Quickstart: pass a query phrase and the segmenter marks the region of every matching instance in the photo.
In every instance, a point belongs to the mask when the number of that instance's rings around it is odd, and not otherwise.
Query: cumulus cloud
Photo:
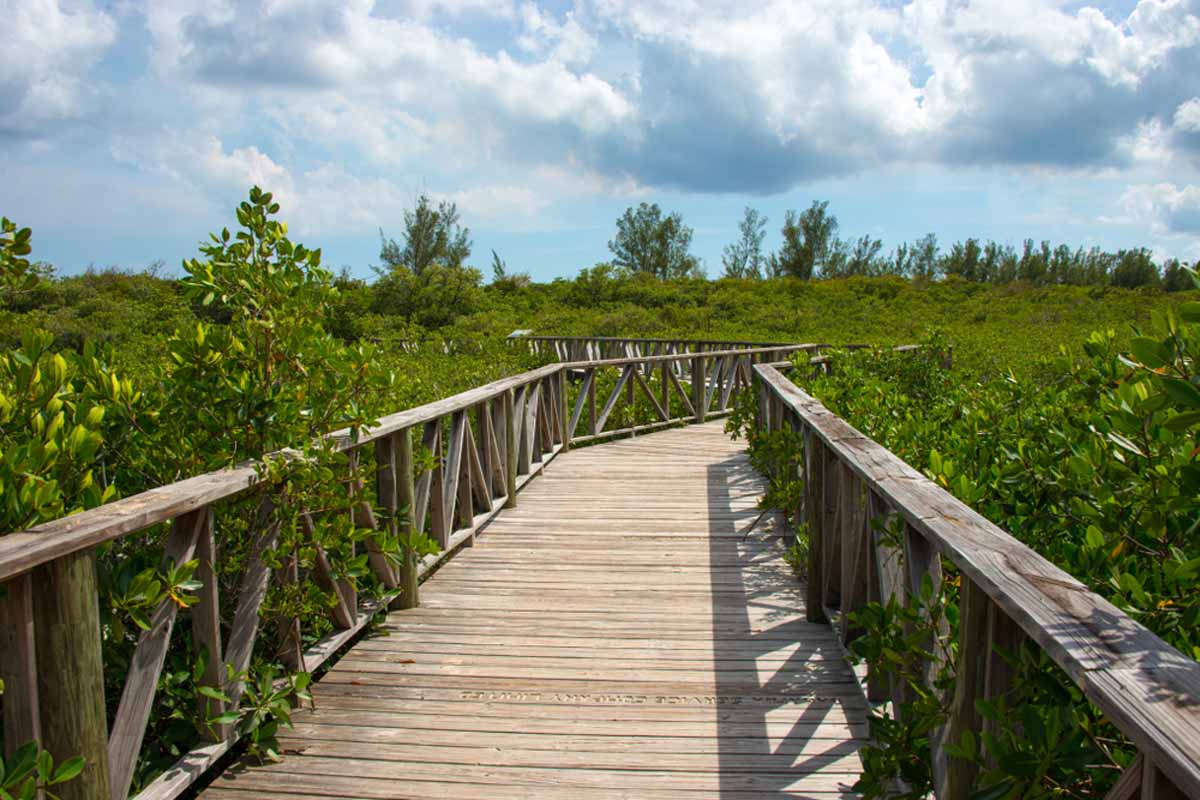
[[[1154,232],[1164,234],[1200,235],[1200,185],[1188,185],[1178,186],[1168,181],[1150,185],[1146,184],[1130,186],[1122,196],[1122,205],[1134,221],[1149,225]]]
[[[95,111],[101,91],[86,79],[90,70],[117,36],[116,20],[89,2],[61,3],[54,0],[0,0],[0,18],[4,25],[4,46],[0,48],[0,136],[35,137],[43,133],[48,126],[85,117]]]

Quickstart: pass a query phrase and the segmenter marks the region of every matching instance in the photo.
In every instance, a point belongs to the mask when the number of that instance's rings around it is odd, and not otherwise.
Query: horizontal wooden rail
[[[1011,649],[1026,636],[1049,655],[1141,752],[1137,764],[1121,783],[1130,792],[1118,796],[1166,798],[1200,797],[1200,666],[1085,586],[826,409],[769,363],[753,366],[758,394],[758,427],[770,430],[788,429],[801,433],[804,453],[797,453],[797,472],[805,481],[805,500],[797,511],[809,534],[808,616],[815,621],[826,619],[826,605],[839,611],[842,638],[852,638],[847,616],[870,601],[917,591],[926,576],[940,584],[944,556],[962,573],[957,684],[950,702],[951,718],[933,744],[933,771],[939,799],[967,797],[973,776],[970,764],[947,757],[942,745],[983,726],[973,701],[1003,695],[1010,687],[1011,671],[995,648]],[[904,701],[901,687],[884,686],[869,677],[868,693],[876,700]],[[899,517],[904,536],[900,547],[886,543],[878,529]]]

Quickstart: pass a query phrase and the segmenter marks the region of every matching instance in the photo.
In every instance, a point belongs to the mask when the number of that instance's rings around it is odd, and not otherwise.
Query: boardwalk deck
[[[294,729],[280,737],[286,756],[281,764],[231,768],[204,793],[213,800],[298,796],[389,798],[639,798],[848,797],[858,773],[865,707],[830,627],[805,622],[804,593],[781,558],[783,547],[765,524],[746,536],[762,486],[741,448],[712,422],[564,453],[520,495],[518,508],[504,512],[483,531],[475,546],[446,564],[423,587],[422,608],[390,614],[384,635],[360,641],[314,688],[315,709],[296,712]]]

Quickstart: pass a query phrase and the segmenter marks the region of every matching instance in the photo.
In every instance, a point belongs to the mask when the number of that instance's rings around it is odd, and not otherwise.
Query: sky
[[[323,249],[326,264],[368,278],[379,258],[380,231],[398,238],[405,209],[421,194],[455,202],[475,244],[472,262],[486,271],[494,248],[512,269],[546,281],[607,259],[617,217],[629,206],[653,201],[694,227],[693,250],[714,277],[746,205],[760,209],[770,220],[766,248],[777,248],[785,212],[827,199],[845,237],[873,235],[890,247],[933,232],[944,245],[973,236],[1017,245],[1027,238],[1088,247],[1151,247],[1158,257],[1200,258],[1200,0],[1080,3],[1045,0],[555,0],[267,0],[257,3],[234,0],[0,0],[0,214],[33,228],[34,255],[69,275],[93,265],[140,268],[160,259],[175,273],[209,232],[235,225],[234,208],[253,184],[275,193],[293,240]]]

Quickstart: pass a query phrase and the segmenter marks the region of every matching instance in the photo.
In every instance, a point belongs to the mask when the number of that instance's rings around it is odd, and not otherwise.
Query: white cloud
[[[1189,185],[1178,186],[1170,181],[1154,184],[1142,184],[1130,186],[1122,196],[1122,205],[1131,221],[1148,225],[1153,232],[1159,234],[1180,234],[1192,237],[1194,242],[1200,235],[1200,185]]]
[[[1200,133],[1200,97],[1194,97],[1178,105],[1174,115],[1174,127],[1178,130],[1191,133]]]
[[[0,0],[0,19],[3,23],[3,45],[0,49],[0,135],[38,136],[47,126],[87,116],[96,109],[99,89],[88,81],[88,73],[116,37],[117,25],[112,17],[94,7],[92,3],[51,0]]]

